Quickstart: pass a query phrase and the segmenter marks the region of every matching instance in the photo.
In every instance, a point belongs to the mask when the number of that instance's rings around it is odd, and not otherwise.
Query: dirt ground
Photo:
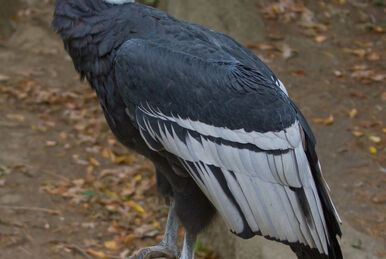
[[[0,30],[0,259],[49,258],[123,258],[142,246],[156,243],[161,239],[167,211],[162,199],[156,195],[154,169],[149,161],[119,145],[108,130],[94,94],[86,83],[81,83],[58,37],[50,30],[53,8],[53,0],[24,0],[20,2],[1,0]],[[386,7],[383,1],[338,1],[306,1],[302,2],[282,1],[275,5],[267,1],[256,7],[256,13],[264,18],[266,39],[262,42],[242,42],[263,59],[286,85],[290,95],[308,118],[318,140],[318,150],[323,170],[332,190],[333,199],[345,223],[376,240],[386,241],[386,149],[385,27]],[[199,248],[199,258],[215,258],[209,250]],[[386,258],[386,250],[378,250],[379,258]],[[364,249],[359,241],[351,245],[357,249]]]

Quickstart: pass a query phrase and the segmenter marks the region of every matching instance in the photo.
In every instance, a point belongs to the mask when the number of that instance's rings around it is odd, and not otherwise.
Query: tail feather
[[[332,258],[324,254],[320,254],[318,250],[314,248],[312,249],[309,247],[299,243],[296,244],[291,244],[290,246],[292,250],[297,256],[300,259],[327,259]]]
[[[323,212],[328,232],[328,243],[329,241],[328,250],[329,256],[323,255],[315,255],[313,249],[302,247],[291,247],[292,250],[297,254],[298,258],[318,258],[339,259],[343,258],[340,246],[337,239],[337,236],[341,237],[342,234],[340,228],[340,221],[339,217],[331,200],[328,192],[328,188],[324,181],[318,160],[317,156],[315,152],[314,145],[308,138],[307,141],[307,156],[310,163],[312,172],[317,189],[320,200],[321,200]]]
[[[298,118],[305,134],[306,148],[306,153],[311,169],[319,197],[321,202],[328,233],[328,255],[323,255],[314,249],[312,249],[303,245],[293,244],[291,245],[291,249],[297,254],[298,258],[306,259],[317,258],[339,259],[343,258],[340,246],[337,239],[337,236],[341,237],[342,234],[340,228],[341,221],[329,195],[329,188],[323,177],[317,155],[315,151],[316,140],[306,120],[294,103],[293,106],[298,112]]]

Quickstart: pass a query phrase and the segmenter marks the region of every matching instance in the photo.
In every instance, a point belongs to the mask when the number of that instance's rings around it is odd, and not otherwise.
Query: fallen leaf
[[[383,81],[386,77],[386,74],[375,74],[369,77],[369,78],[374,81],[379,82]]]
[[[380,56],[377,52],[373,51],[369,53],[366,55],[367,60],[374,61],[380,60]]]
[[[343,77],[343,73],[341,71],[337,70],[333,70],[333,74],[338,77]]]
[[[282,52],[282,56],[284,59],[288,59],[296,55],[297,51],[293,49],[286,43],[279,43],[275,45],[277,46],[276,47]]]
[[[386,101],[386,91],[385,91],[383,92],[382,92],[381,96],[381,100],[384,101]]]
[[[156,221],[153,223],[153,227],[155,228],[159,228],[160,226],[160,222]]]
[[[296,76],[302,77],[306,76],[306,72],[303,70],[298,70],[292,73],[292,74]]]
[[[351,92],[350,94],[353,98],[354,97],[361,99],[366,99],[367,98],[366,95],[362,94],[364,93],[355,92]]]
[[[357,131],[352,131],[352,134],[356,137],[361,137],[365,134],[363,132]]]
[[[0,82],[4,82],[9,80],[11,78],[8,76],[0,74]]]
[[[19,122],[21,122],[25,120],[25,117],[23,115],[19,114],[7,114],[6,117],[11,120],[21,121]]]
[[[135,239],[135,236],[131,234],[130,234],[126,236],[124,240],[125,243],[128,243]]]
[[[349,117],[353,119],[354,118],[357,116],[358,112],[356,108],[352,108],[354,109],[350,110],[349,115]]]
[[[100,166],[100,162],[99,161],[92,157],[90,157],[89,160],[90,163],[96,167],[99,167]]]
[[[134,182],[138,182],[142,180],[142,176],[143,175],[140,174],[136,175],[133,179]]]
[[[344,52],[355,55],[361,58],[365,57],[366,54],[366,50],[362,49],[350,49],[347,48],[343,49]]]
[[[370,154],[374,154],[373,155],[377,154],[377,150],[374,146],[370,146],[369,149]]]
[[[274,45],[263,43],[249,43],[248,45],[247,43],[247,48],[252,49],[268,50],[272,50],[276,48]]]
[[[380,26],[376,26],[374,29],[374,31],[380,33],[384,33],[385,31],[385,29]]]
[[[377,204],[381,204],[386,202],[386,192],[381,193],[377,194],[372,198],[372,200],[373,202]]]
[[[132,208],[138,212],[143,215],[146,215],[146,211],[142,208],[142,206],[135,202],[131,200],[127,202],[124,203],[127,205]]]
[[[381,138],[377,136],[371,135],[373,136],[369,136],[369,138],[372,142],[376,143],[380,143],[381,142]]]
[[[376,126],[379,123],[375,120],[364,120],[360,122],[361,127],[366,128],[368,128]]]
[[[102,259],[106,259],[108,258],[106,254],[102,251],[98,251],[90,248],[86,250],[87,253],[94,257]]]
[[[117,248],[117,243],[114,241],[106,241],[105,243],[104,241],[104,246],[108,249],[112,250],[116,250]]]
[[[328,126],[333,124],[334,120],[334,116],[332,115],[328,116],[330,117],[324,119],[318,118],[314,118],[313,120],[315,124],[323,124]]]
[[[45,146],[50,147],[56,146],[57,144],[57,142],[56,141],[52,141],[48,140],[45,142]]]
[[[324,35],[316,35],[314,39],[315,41],[315,42],[319,43],[323,42],[328,38]]]

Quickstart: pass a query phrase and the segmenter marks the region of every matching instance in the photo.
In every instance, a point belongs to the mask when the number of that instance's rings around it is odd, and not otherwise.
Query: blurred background
[[[140,247],[157,243],[162,239],[167,212],[164,201],[157,196],[153,167],[150,162],[120,145],[109,131],[94,93],[86,83],[80,82],[58,36],[50,29],[54,0],[0,0],[0,259],[39,258],[124,258]],[[318,140],[318,150],[323,170],[332,191],[332,197],[344,222],[342,244],[346,258],[386,258],[386,149],[386,89],[385,85],[386,69],[385,55],[386,3],[381,0],[322,0],[318,1],[294,0],[228,0],[216,1],[194,0],[144,1],[184,20],[188,20],[230,35],[259,56],[276,74],[286,86],[291,97],[298,105],[307,118]],[[218,227],[222,223],[201,237],[197,245],[197,258],[292,258],[289,252],[272,255],[277,249],[258,246],[258,241],[252,241],[249,248],[239,244]],[[252,255],[244,255],[252,247],[261,247]]]

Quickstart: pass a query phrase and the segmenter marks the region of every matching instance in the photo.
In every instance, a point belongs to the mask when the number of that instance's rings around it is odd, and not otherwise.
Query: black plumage
[[[288,244],[300,258],[343,258],[335,235],[341,235],[337,215],[329,196],[315,151],[315,139],[304,117],[288,96],[284,86],[262,61],[231,38],[196,25],[180,21],[156,9],[133,3],[112,4],[102,0],[56,0],[53,28],[62,36],[65,48],[72,58],[75,68],[83,78],[87,79],[97,94],[110,128],[120,142],[151,159],[155,164],[159,190],[170,203],[171,209],[164,241],[155,250],[162,248],[175,249],[173,242],[175,225],[174,213],[187,232],[182,258],[192,258],[192,243],[199,232],[209,224],[217,210],[233,233],[244,238],[260,235]]]

